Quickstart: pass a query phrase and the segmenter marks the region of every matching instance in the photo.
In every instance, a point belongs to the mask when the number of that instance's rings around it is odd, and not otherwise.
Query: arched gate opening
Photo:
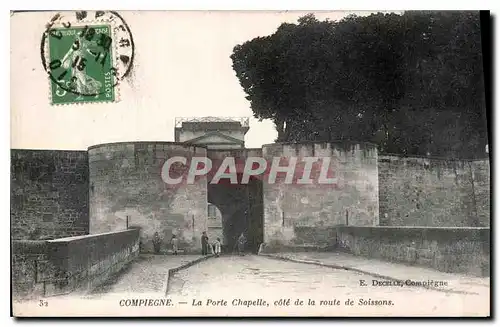
[[[242,232],[247,237],[246,252],[257,253],[260,245],[263,241],[263,202],[262,181],[256,178],[251,177],[248,184],[240,184],[242,174],[238,174],[238,184],[231,184],[228,179],[222,179],[216,184],[211,184],[209,180],[207,187],[208,193],[208,202],[214,205],[219,209],[222,216],[223,251],[227,253],[234,253],[236,250],[236,241]]]

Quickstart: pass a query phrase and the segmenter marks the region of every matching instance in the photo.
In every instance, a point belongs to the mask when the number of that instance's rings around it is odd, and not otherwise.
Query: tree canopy
[[[301,17],[296,24],[282,23],[274,34],[253,39],[235,47],[232,55],[233,67],[250,103],[255,117],[261,119],[272,119],[278,132],[277,142],[352,140],[378,143],[381,152],[409,155],[425,155],[455,157],[484,157],[487,135],[479,12],[407,12],[401,15],[379,13],[368,16],[349,16],[339,21],[318,21],[313,14]]]

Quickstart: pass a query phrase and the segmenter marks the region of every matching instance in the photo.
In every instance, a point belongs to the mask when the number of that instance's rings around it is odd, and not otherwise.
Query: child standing
[[[175,233],[172,237],[171,241],[173,253],[175,255],[177,255],[178,251],[178,247],[179,241],[176,237]]]
[[[221,251],[221,243],[220,238],[217,238],[215,242],[214,240],[213,246],[214,250],[214,254],[218,257],[220,255]]]
[[[155,232],[152,242],[153,242],[153,245],[155,254],[160,254],[161,248],[161,242],[162,242],[158,232]]]
[[[240,237],[239,237],[237,242],[238,250],[238,254],[240,255],[244,255],[245,245],[245,244],[247,240],[243,233],[241,233]]]

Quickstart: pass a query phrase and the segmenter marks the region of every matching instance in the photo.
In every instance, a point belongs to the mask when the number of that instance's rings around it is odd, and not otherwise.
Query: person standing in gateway
[[[175,255],[179,254],[178,253],[178,249],[179,241],[176,236],[175,233],[172,237],[171,241],[173,253]]]
[[[155,254],[160,254],[161,250],[161,245],[162,241],[160,237],[158,232],[155,232],[152,242],[153,243],[154,251]]]
[[[201,240],[202,250],[202,255],[207,255],[208,253],[208,235],[207,237],[205,230],[202,234]]]
[[[245,246],[246,242],[247,241],[245,235],[244,237],[244,233],[241,233],[241,234],[238,239],[237,243],[238,249],[238,254],[240,255],[244,255]]]
[[[221,252],[221,243],[220,238],[217,238],[215,242],[214,240],[213,247],[213,249],[215,256],[219,256]]]

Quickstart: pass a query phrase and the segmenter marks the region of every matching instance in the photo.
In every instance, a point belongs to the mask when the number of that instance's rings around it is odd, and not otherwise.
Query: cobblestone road
[[[310,264],[278,260],[263,256],[225,256],[206,260],[174,274],[168,283],[170,291],[165,295],[168,269],[196,259],[201,256],[161,256],[143,255],[114,280],[93,294],[75,294],[46,298],[46,302],[50,308],[58,308],[53,314],[36,301],[24,303],[15,310],[20,315],[117,316],[311,316],[488,316],[490,299],[484,292],[479,295],[453,293],[444,285],[442,291],[430,290],[424,288],[394,285],[373,286],[374,279],[380,284],[389,282],[362,273],[344,269],[336,269]],[[147,301],[163,303],[168,300],[168,305],[139,306],[134,303]],[[434,278],[437,274],[422,273],[421,282]],[[359,285],[362,279],[368,286]]]
[[[243,257],[235,256],[226,256],[211,259],[176,273],[171,281],[169,295],[180,301],[184,301],[191,305],[200,300],[203,306],[216,303],[217,300],[223,299],[228,301],[228,307],[235,299],[238,306],[238,299],[245,301],[265,300],[269,308],[275,307],[305,313],[312,310],[307,304],[310,299],[315,301],[315,308],[321,307],[323,313],[344,315],[348,314],[363,315],[486,315],[489,311],[489,299],[483,296],[451,293],[446,291],[446,287],[441,291],[430,290],[420,287],[398,286],[373,286],[373,280],[384,281],[361,273],[306,264],[282,261],[260,256],[248,255]],[[298,308],[292,309],[295,299],[303,300],[304,304]],[[292,305],[275,304],[281,299],[290,299]],[[352,299],[355,304],[345,307],[345,300]],[[361,279],[369,286],[360,286]],[[429,279],[425,276],[421,276],[422,282]],[[377,305],[373,305],[373,301],[383,301]],[[326,301],[321,306],[319,301]]]
[[[176,256],[170,255],[161,255],[143,254],[125,268],[120,274],[114,276],[103,285],[96,289],[90,294],[86,295],[87,298],[98,298],[105,296],[120,294],[124,295],[129,294],[139,294],[164,295],[167,287],[168,270],[198,259],[202,257],[201,255],[180,255]]]

